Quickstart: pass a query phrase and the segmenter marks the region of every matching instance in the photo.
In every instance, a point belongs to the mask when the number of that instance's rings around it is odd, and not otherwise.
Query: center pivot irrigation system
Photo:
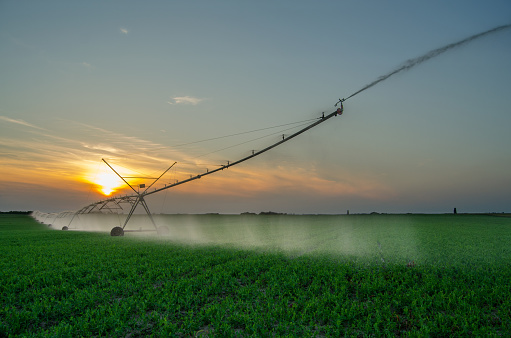
[[[160,233],[165,233],[169,229],[162,227],[158,228],[150,212],[145,199],[146,196],[189,182],[220,171],[238,164],[257,156],[275,147],[328,120],[332,117],[343,114],[343,102],[358,94],[403,71],[407,71],[416,66],[447,51],[451,50],[493,33],[511,28],[511,24],[505,24],[473,35],[453,43],[432,50],[418,57],[408,60],[399,67],[368,84],[346,98],[340,99],[334,106],[341,105],[333,112],[328,115],[323,114],[316,122],[310,124],[291,135],[283,138],[279,141],[257,152],[253,151],[252,155],[240,159],[234,162],[224,165],[217,169],[193,176],[188,179],[151,191],[148,190],[169,170],[177,163],[172,164],[164,173],[157,178],[146,189],[145,185],[139,185],[140,190],[144,188],[143,192],[138,191],[126,181],[127,177],[123,177],[116,172],[103,158],[103,160],[135,193],[135,194],[107,199],[91,204],[81,209],[74,214],[69,224],[69,226],[76,216],[93,212],[116,212],[123,209],[121,204],[131,204],[131,209],[122,227],[114,227],[111,231],[111,236],[123,236],[125,231],[131,230],[124,230],[139,203],[142,205],[149,217],[156,231]],[[62,230],[68,230],[68,226],[64,226]]]
[[[340,99],[334,106],[339,108],[326,116],[324,112],[317,120],[294,133],[288,136],[283,135],[281,140],[259,151],[253,151],[251,155],[242,158],[234,162],[230,162],[214,170],[205,172],[163,187],[149,191],[150,188],[174,166],[178,162],[175,162],[158,177],[147,187],[143,183],[137,187],[143,191],[138,190],[127,182],[128,177],[123,177],[104,159],[101,160],[118,176],[133,190],[134,194],[118,197],[114,197],[96,202],[88,205],[74,213],[68,226],[64,226],[61,230],[68,230],[75,218],[81,214],[86,214],[96,212],[104,212],[111,213],[118,212],[123,210],[122,204],[128,204],[132,206],[122,226],[115,227],[110,231],[111,236],[123,236],[125,232],[138,232],[143,230],[125,230],[125,229],[135,210],[140,203],[154,226],[154,230],[144,230],[147,231],[156,231],[160,234],[164,234],[168,233],[168,229],[163,226],[158,227],[153,218],[146,201],[145,197],[173,187],[187,183],[218,172],[246,161],[264,153],[288,141],[310,129],[338,115],[342,115],[344,109],[343,102],[347,99]]]

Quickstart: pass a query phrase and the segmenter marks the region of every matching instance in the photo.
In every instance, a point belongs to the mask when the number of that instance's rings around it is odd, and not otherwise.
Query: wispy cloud
[[[0,185],[9,182],[14,184],[23,183],[35,184],[50,187],[55,184],[68,185],[87,187],[100,164],[100,158],[106,158],[119,169],[121,174],[133,176],[133,169],[143,173],[162,172],[164,168],[176,160],[183,161],[187,155],[168,148],[161,144],[140,138],[73,121],[59,120],[52,124],[52,130],[41,128],[21,120],[0,116],[0,123],[12,123],[17,132],[12,135],[8,135],[3,132],[0,136]]]
[[[129,32],[129,30],[125,28],[122,28],[121,26],[120,31],[121,33],[127,35]]]
[[[183,96],[181,97],[176,97],[172,98],[172,101],[168,101],[169,104],[189,104],[196,105],[205,99],[188,96]]]
[[[18,120],[9,118],[5,116],[0,116],[0,120],[16,124],[21,125],[32,128],[43,130],[45,130],[45,128],[42,128],[24,121],[25,120]]]
[[[83,62],[80,64],[84,67],[88,69],[94,69],[95,67],[91,65],[92,64],[86,62]]]

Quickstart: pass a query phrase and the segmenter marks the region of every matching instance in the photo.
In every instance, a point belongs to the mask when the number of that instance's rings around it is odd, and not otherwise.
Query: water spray
[[[461,40],[444,46],[430,51],[421,56],[411,59],[407,60],[403,65],[392,71],[386,74],[379,77],[375,80],[349,96],[345,99],[340,100],[338,103],[346,100],[366,90],[396,74],[402,71],[408,70],[420,64],[445,52],[473,41],[484,36],[506,29],[511,28],[511,24],[507,24],[493,28],[489,30],[471,36]]]

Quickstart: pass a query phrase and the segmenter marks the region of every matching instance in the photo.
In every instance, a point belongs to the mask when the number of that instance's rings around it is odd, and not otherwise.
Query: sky
[[[131,185],[148,184],[177,162],[153,187],[160,187],[216,168],[260,150],[297,130],[298,122],[311,121],[335,110],[334,104],[408,61],[429,51],[495,27],[511,23],[510,1],[265,1],[55,1],[26,1],[2,0],[0,4],[0,210],[38,210],[44,212],[74,211],[106,197],[130,193],[131,189],[114,175],[102,158],[124,177]],[[483,212],[511,212],[511,29],[505,29],[449,51],[362,91],[345,102],[344,113],[260,156],[207,177],[151,195],[146,199],[153,213],[233,213],[271,211],[302,214],[387,212],[406,213]]]

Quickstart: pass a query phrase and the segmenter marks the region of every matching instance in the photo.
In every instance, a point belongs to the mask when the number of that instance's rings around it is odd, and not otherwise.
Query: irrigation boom
[[[144,193],[146,195],[152,194],[186,183],[217,172],[228,168],[241,163],[255,157],[276,147],[286,142],[310,129],[318,125],[335,116],[342,114],[342,109],[338,108],[337,110],[330,114],[326,116],[323,115],[319,120],[288,136],[277,142],[259,151],[252,153],[252,154],[234,162],[221,166],[220,168],[197,175],[185,180],[148,192]]]
[[[123,236],[125,231],[131,230],[124,230],[139,203],[144,209],[148,215],[156,231],[160,233],[164,233],[169,230],[163,227],[158,228],[153,218],[146,202],[145,197],[201,178],[205,176],[213,174],[241,163],[260,155],[290,140],[312,128],[334,117],[343,113],[343,102],[347,99],[339,99],[335,106],[341,105],[335,111],[325,116],[325,113],[316,121],[288,136],[283,135],[281,140],[259,151],[253,151],[251,155],[242,158],[236,161],[227,163],[219,168],[196,175],[184,180],[150,191],[149,190],[161,177],[177,163],[176,161],[147,187],[139,184],[139,188],[145,188],[143,191],[137,190],[126,181],[127,177],[122,176],[104,159],[101,160],[118,176],[133,190],[134,194],[118,197],[113,197],[93,203],[77,211],[71,220],[69,226],[63,227],[63,230],[67,230],[76,216],[80,214],[84,214],[99,211],[115,212],[123,209],[121,203],[128,203],[132,206],[122,227],[114,227],[111,231],[111,236]]]

